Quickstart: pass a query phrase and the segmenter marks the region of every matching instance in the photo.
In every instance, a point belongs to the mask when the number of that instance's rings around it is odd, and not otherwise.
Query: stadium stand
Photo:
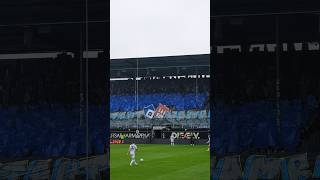
[[[217,120],[213,122],[215,129],[215,149],[218,157],[250,151],[255,152],[284,151],[288,153],[301,152],[319,152],[317,145],[311,144],[317,141],[311,140],[303,145],[301,143],[303,136],[302,129],[310,129],[310,123],[314,121],[318,122],[317,116],[319,105],[319,80],[313,77],[317,72],[314,66],[316,66],[316,59],[319,58],[319,54],[310,52],[292,52],[281,54],[282,60],[280,66],[280,76],[281,80],[280,89],[281,97],[279,100],[279,115],[280,125],[277,124],[277,114],[275,70],[275,61],[271,61],[274,54],[270,53],[261,53],[241,54],[242,63],[237,63],[239,60],[239,53],[231,53],[219,56],[220,60],[225,62],[224,67],[217,65],[220,69],[216,71],[220,81],[216,85],[216,99],[214,107],[214,119]],[[254,60],[259,59],[259,64]],[[314,149],[308,149],[311,145]],[[308,56],[308,60],[304,59]]]
[[[3,121],[0,127],[0,133],[2,137],[0,147],[0,159],[7,160],[13,158],[20,158],[24,157],[30,159],[34,158],[57,157],[61,156],[70,157],[80,156],[86,154],[86,145],[85,141],[86,133],[84,122],[80,122],[84,115],[79,98],[80,93],[79,62],[73,59],[45,59],[41,60],[25,60],[17,61],[11,60],[5,61],[1,61],[0,72],[0,89],[1,93],[0,104],[0,117]],[[89,155],[104,154],[106,144],[105,129],[107,129],[108,121],[104,119],[108,117],[106,109],[106,101],[101,99],[106,92],[101,90],[106,86],[99,81],[105,76],[97,78],[95,74],[90,79],[89,105],[90,133],[90,142]],[[101,68],[101,63],[97,62],[91,62],[90,72],[95,71],[100,75],[96,68]]]
[[[191,78],[172,79],[166,78],[157,79],[143,78],[139,83],[138,108],[136,104],[135,87],[135,80],[121,81],[111,81],[111,96],[110,98],[111,126],[122,127],[130,127],[131,125],[135,125],[136,118],[138,118],[142,126],[151,127],[156,121],[145,118],[143,111],[144,107],[151,105],[157,106],[160,103],[165,105],[172,110],[166,114],[165,119],[160,122],[164,123],[188,126],[204,126],[209,127],[209,117],[210,113],[209,108],[209,78],[199,78],[197,87],[195,87],[195,79]]]

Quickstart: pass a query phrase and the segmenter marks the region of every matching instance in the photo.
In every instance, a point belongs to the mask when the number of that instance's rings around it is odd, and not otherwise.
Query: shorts
[[[131,159],[135,159],[135,154],[131,154],[130,152],[130,155]]]

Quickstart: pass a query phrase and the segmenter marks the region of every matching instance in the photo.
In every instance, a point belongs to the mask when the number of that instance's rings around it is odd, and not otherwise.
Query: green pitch
[[[172,147],[168,144],[164,145],[146,144],[137,144],[138,148],[136,155],[136,161],[138,162],[138,166],[130,166],[130,156],[127,154],[129,146],[128,144],[124,145],[110,145],[110,174],[111,180],[209,180],[210,174],[210,155],[209,151],[206,151],[208,147],[207,145],[197,145],[193,146],[187,145],[176,145]],[[140,158],[144,158],[144,162],[140,162]]]

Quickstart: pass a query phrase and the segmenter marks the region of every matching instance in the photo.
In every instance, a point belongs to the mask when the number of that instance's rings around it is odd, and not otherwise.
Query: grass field
[[[197,145],[193,147],[189,145],[176,145],[172,148],[169,144],[164,145],[146,144],[137,144],[138,148],[138,152],[136,154],[136,161],[138,162],[138,166],[129,167],[130,158],[127,152],[130,145],[126,144],[124,145],[111,145],[110,150],[110,176],[111,180],[209,180],[210,174],[210,154],[207,150],[207,145]],[[140,162],[140,158],[144,158],[144,162]]]

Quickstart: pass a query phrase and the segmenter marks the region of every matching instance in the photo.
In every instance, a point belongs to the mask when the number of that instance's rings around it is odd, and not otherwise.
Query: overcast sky
[[[142,57],[171,56],[175,55],[210,54],[210,0],[111,0],[110,35],[110,51],[111,59],[125,58]]]

